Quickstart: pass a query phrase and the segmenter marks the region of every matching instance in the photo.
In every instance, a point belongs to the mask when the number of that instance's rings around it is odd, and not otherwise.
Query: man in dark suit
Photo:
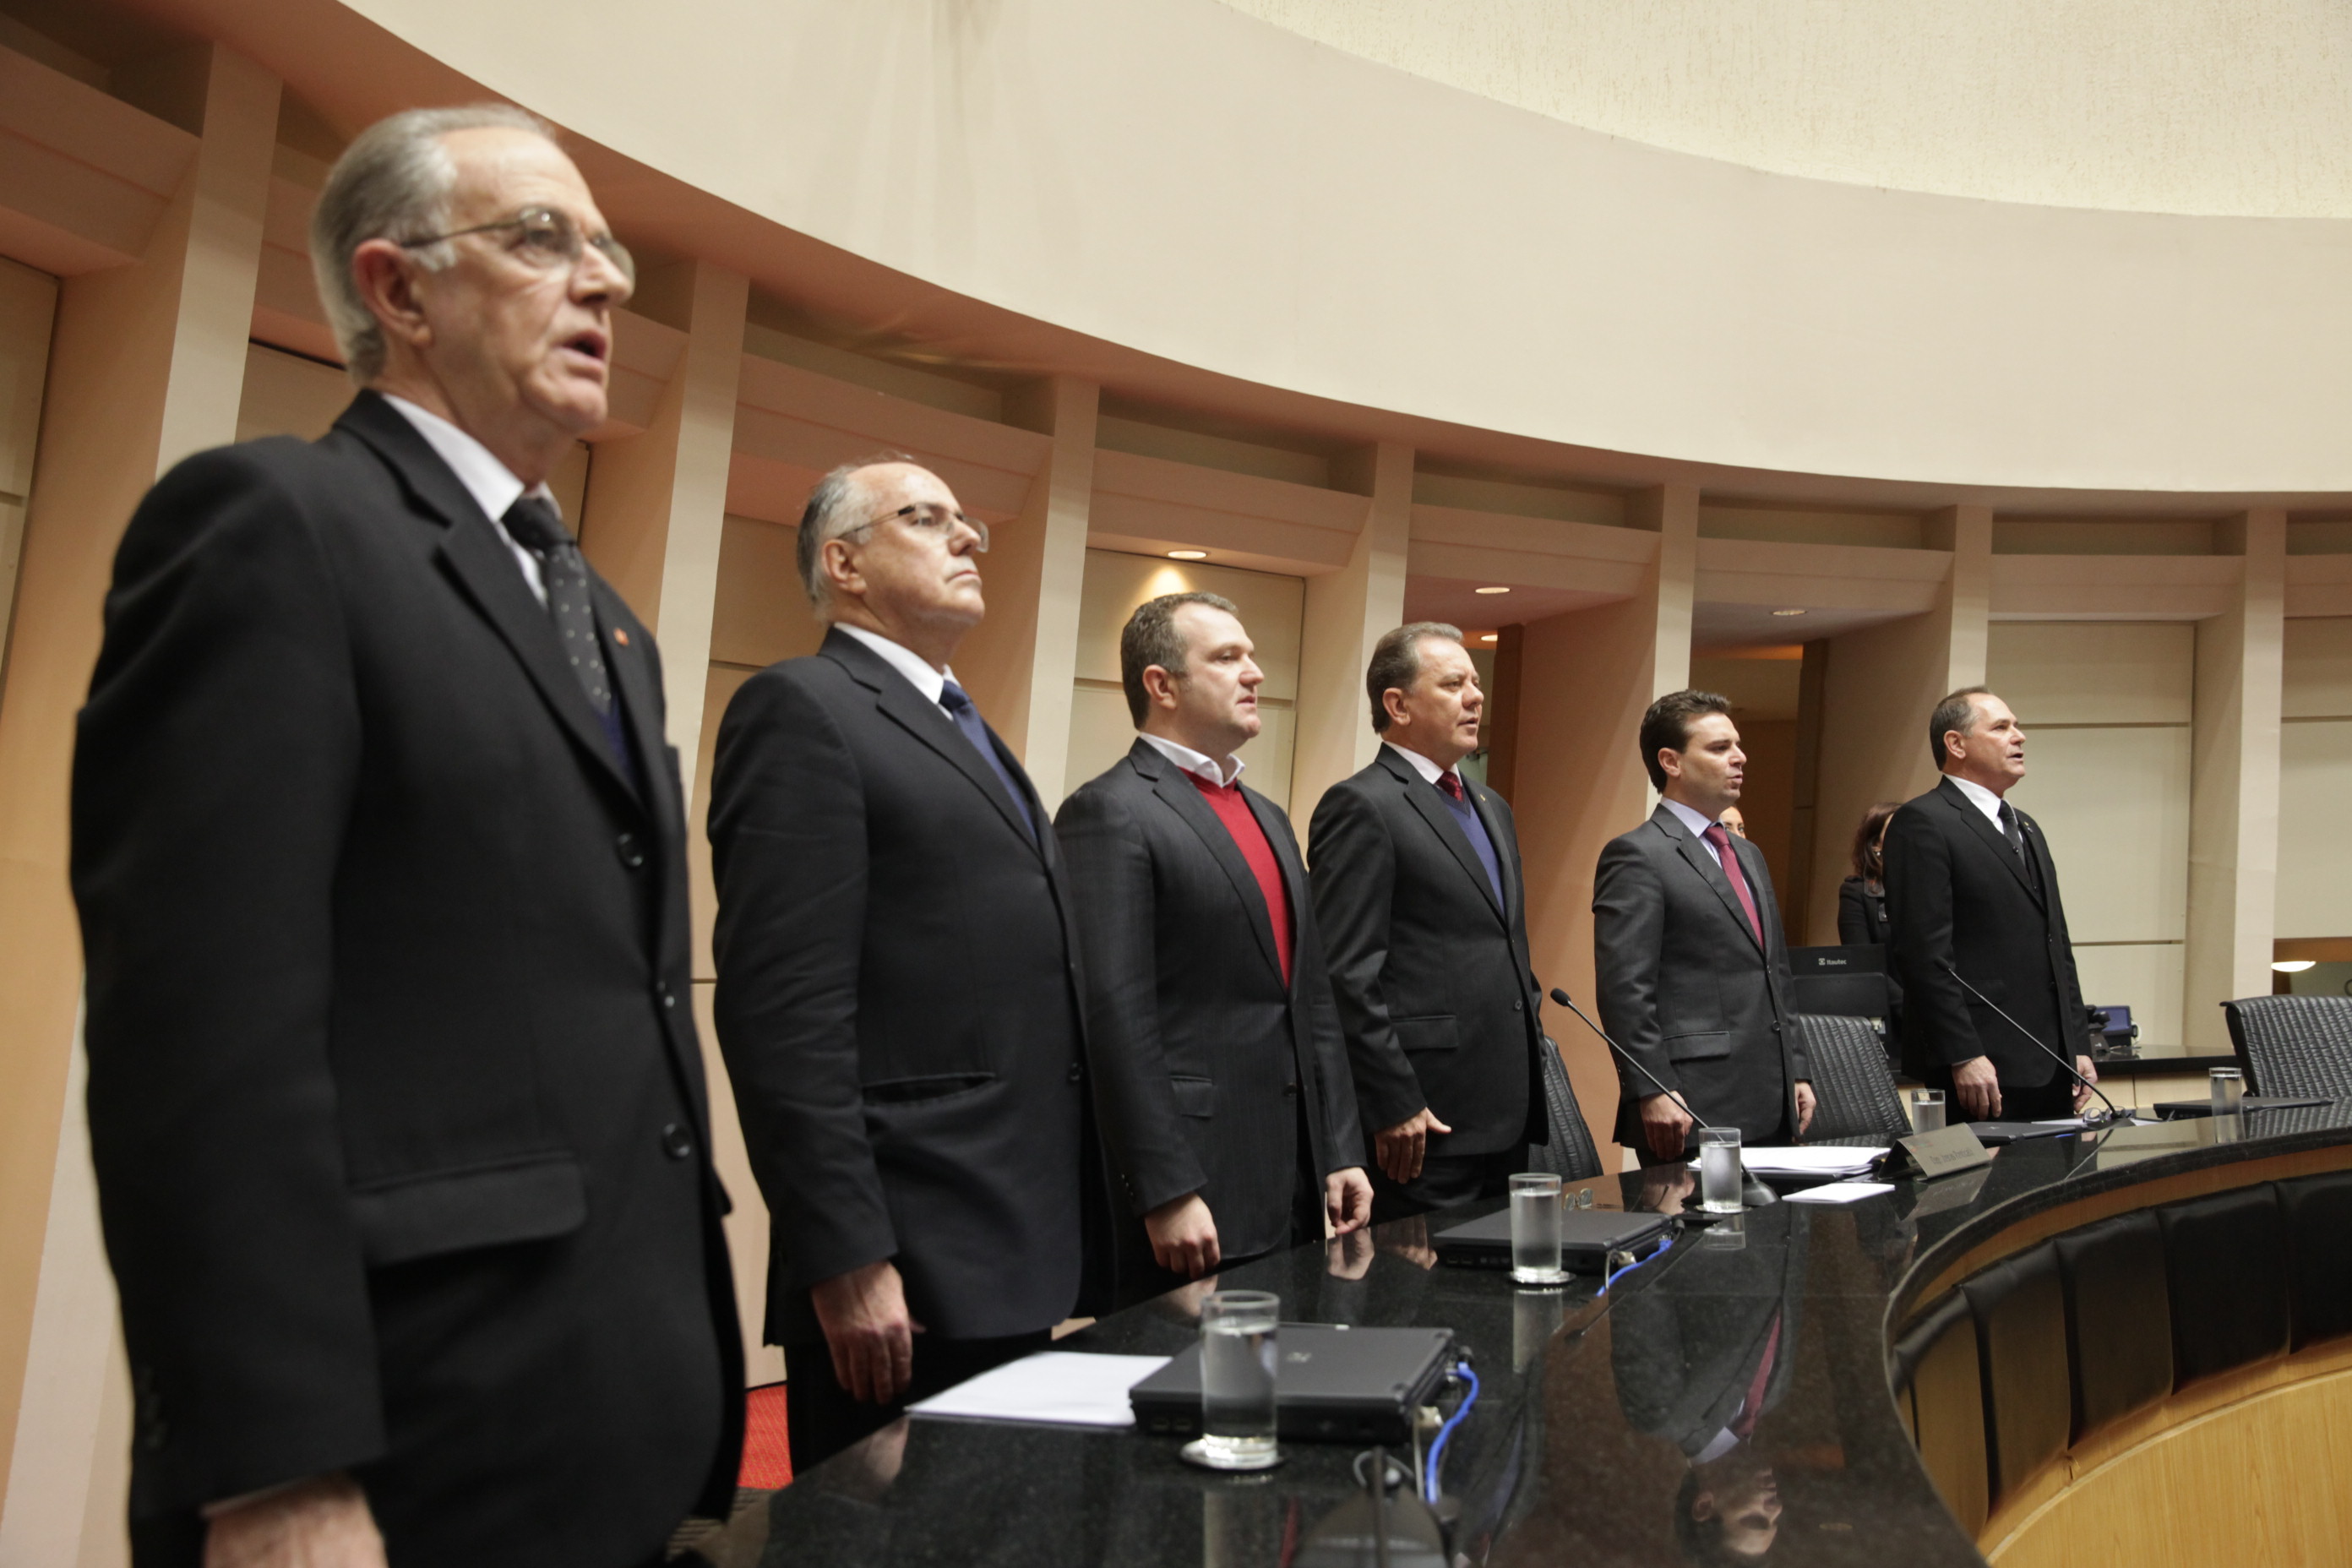
[[[1139,737],[1127,757],[1069,797],[1055,821],[1080,915],[1089,1037],[1099,1068],[1107,1143],[1129,1206],[1142,1221],[1122,1258],[1122,1296],[1139,1300],[1255,1255],[1323,1237],[1325,1220],[1344,1235],[1368,1221],[1370,1200],[1350,1074],[1295,836],[1282,810],[1240,781],[1238,750],[1261,730],[1256,694],[1264,677],[1234,604],[1213,594],[1161,595],[1137,608],[1121,634],[1121,679]]]
[[[1594,942],[1598,999],[1603,1026],[1652,1076],[1622,1065],[1616,1137],[1645,1163],[1682,1161],[1694,1129],[1690,1114],[1658,1085],[1673,1089],[1707,1126],[1737,1126],[1748,1144],[1790,1143],[1810,1123],[1814,1100],[1802,1043],[1788,1021],[1789,962],[1769,876],[1759,850],[1719,822],[1742,791],[1745,760],[1725,697],[1687,689],[1659,698],[1644,714],[1637,744],[1662,802],[1646,823],[1604,846],[1594,879]]]
[[[631,267],[549,130],[517,110],[498,108],[400,115],[355,140],[321,192],[312,241],[323,290],[361,395],[320,442],[265,441],[192,457],[152,489],[124,536],[75,762],[73,873],[88,961],[89,1111],[102,1208],[136,1390],[131,1529],[140,1563],[643,1565],[689,1510],[726,1516],[740,1448],[741,1363],[689,995],[685,827],[654,639],[571,542],[543,481],[579,436],[604,421],[613,310],[630,294]]]
[[[1427,621],[1396,628],[1378,642],[1366,675],[1372,725],[1385,743],[1371,764],[1326,791],[1311,819],[1310,883],[1365,1124],[1375,1131],[1375,1219],[1382,1220],[1504,1193],[1528,1144],[1549,1142],[1536,1052],[1545,1048],[1525,926],[1524,889],[1511,809],[1497,795],[1460,776],[1457,763],[1475,751],[1484,698],[1456,628]]]
[[[830,629],[818,655],[774,665],[746,682],[729,707],[718,742],[709,819],[718,894],[716,1020],[753,1164],[773,1216],[767,1335],[788,1352],[790,1439],[797,1471],[894,1419],[902,1405],[1047,1342],[1052,1327],[1077,1310],[1089,1258],[1085,1234],[1108,1212],[1092,1139],[1073,910],[1050,822],[1019,763],[982,721],[948,665],[954,647],[985,613],[977,561],[989,538],[939,478],[908,461],[885,459],[837,468],[813,490],[797,539],[803,581]]]
[[[1903,991],[1906,1053],[1928,1084],[1949,1090],[1968,1119],[2046,1120],[2078,1114],[2091,1091],[2063,1070],[2053,1052],[2070,1057],[2083,1079],[2096,1081],[2092,1059],[2081,1050],[2085,1015],[2052,855],[2039,826],[2003,798],[2025,773],[2024,733],[2005,701],[1976,686],[1947,696],[1929,717],[1929,744],[1945,776],[1936,789],[1904,805],[1888,825],[1884,851],[1895,969]],[[1964,989],[1962,978],[2000,1011]]]

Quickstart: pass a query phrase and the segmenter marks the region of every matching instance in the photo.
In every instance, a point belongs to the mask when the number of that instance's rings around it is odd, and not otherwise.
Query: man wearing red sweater
[[[1122,684],[1139,737],[1127,756],[1066,801],[1055,822],[1077,907],[1085,1000],[1105,1145],[1133,1220],[1122,1228],[1121,1297],[1132,1302],[1273,1249],[1359,1228],[1370,1212],[1354,1089],[1295,834],[1283,810],[1240,782],[1239,749],[1261,730],[1256,693],[1264,679],[1234,604],[1213,594],[1160,596],[1136,610],[1121,635]]]

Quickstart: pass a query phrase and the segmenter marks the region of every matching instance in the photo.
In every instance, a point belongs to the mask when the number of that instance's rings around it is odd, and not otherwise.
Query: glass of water
[[[2216,1117],[2238,1115],[2242,1110],[2243,1076],[2241,1069],[2233,1068],[2216,1068],[2210,1071],[2211,1113]]]
[[[1276,1398],[1279,1298],[1270,1292],[1230,1290],[1212,1293],[1202,1300],[1201,1317],[1202,1437],[1186,1449],[1187,1456],[1210,1468],[1232,1470],[1260,1470],[1278,1463]]]
[[[1741,1159],[1741,1133],[1737,1127],[1708,1127],[1698,1130],[1699,1143],[1702,1211],[1712,1214],[1739,1213],[1743,1208],[1743,1172]]]
[[[1562,1229],[1561,1177],[1553,1173],[1528,1173],[1509,1177],[1509,1209],[1512,1258],[1511,1277],[1516,1283],[1529,1285],[1557,1285],[1568,1278],[1562,1267]]]
[[[1943,1130],[1947,1124],[1946,1097],[1942,1090],[1923,1089],[1911,1091],[1911,1115],[1915,1133],[1924,1133]]]

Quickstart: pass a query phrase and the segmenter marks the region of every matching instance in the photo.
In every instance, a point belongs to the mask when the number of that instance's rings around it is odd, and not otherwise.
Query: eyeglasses
[[[964,512],[932,503],[913,503],[854,526],[836,537],[845,538],[869,529],[885,521],[898,520],[918,533],[943,542],[951,538],[958,525],[967,527],[978,536],[972,553],[987,553],[991,533],[986,523],[968,517]]]
[[[541,270],[576,268],[590,247],[601,253],[634,289],[635,275],[634,259],[625,246],[610,234],[586,236],[571,216],[553,208],[531,207],[500,220],[440,235],[398,242],[404,249],[415,249],[462,237],[512,230],[517,234],[509,250]]]

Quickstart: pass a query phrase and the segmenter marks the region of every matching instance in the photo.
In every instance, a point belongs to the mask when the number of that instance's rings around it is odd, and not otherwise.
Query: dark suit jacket
[[[896,1261],[915,1320],[950,1339],[993,1338],[1045,1330],[1078,1308],[1088,1259],[1085,1233],[1103,1218],[1099,1155],[1092,1149],[1073,912],[1049,820],[1013,755],[991,735],[1043,833],[1034,837],[988,763],[943,711],[866,646],[835,629],[816,655],[773,665],[745,682],[729,707],[719,736],[709,819],[718,893],[716,1020],[753,1164],[773,1216],[767,1335],[788,1346],[822,1338],[806,1294],[812,1284],[883,1258]]]
[[[2017,814],[2024,841],[2039,872],[2040,890],[2032,887],[2027,868],[1995,825],[1948,778],[1937,789],[1905,805],[1890,822],[1885,845],[1895,968],[1903,988],[1906,1055],[1915,1071],[1989,1056],[2003,1086],[2038,1087],[2062,1073],[2058,1064],[1960,987],[1945,967],[1947,963],[2054,1050],[2082,1054],[2084,1010],[2052,856],[2041,830],[2022,811]]]
[[[1364,1163],[1351,1077],[1294,833],[1285,813],[1254,790],[1242,792],[1279,862],[1293,912],[1293,964],[1287,985],[1279,968],[1269,911],[1255,877],[1224,824],[1183,772],[1139,739],[1126,757],[1069,797],[1055,820],[1080,920],[1089,1037],[1098,1068],[1107,1150],[1133,1214],[1198,1191],[1213,1212],[1224,1254],[1242,1258],[1302,1239],[1290,1235],[1300,1109],[1305,1110],[1308,1168],[1318,1176]]]
[[[696,1502],[725,1516],[740,1438],[740,1356],[690,1006],[684,826],[653,637],[601,581],[593,598],[635,755],[621,765],[512,556],[457,479],[395,409],[364,393],[316,445],[279,438],[203,453],[175,467],[145,499],[122,542],[73,773],[73,873],[88,961],[89,1107],[103,1214],[138,1394],[131,1503],[134,1520],[190,1521],[198,1504],[320,1471],[356,1469],[398,1562],[582,1564],[641,1561]]]
[[[1841,942],[1846,945],[1887,945],[1889,935],[1886,892],[1871,893],[1860,877],[1848,877],[1840,885],[1838,923]]]
[[[1789,959],[1768,870],[1759,850],[1736,834],[1728,837],[1757,906],[1765,939],[1760,947],[1722,869],[1699,839],[1662,803],[1646,824],[1608,843],[1600,858],[1594,883],[1594,939],[1598,999],[1603,1027],[1709,1125],[1738,1125],[1748,1142],[1778,1142],[1794,1134],[1793,1084],[1811,1076],[1801,1037],[1788,1026]],[[1617,1139],[1631,1145],[1639,1142],[1638,1100],[1656,1088],[1621,1063]]]
[[[1512,813],[1502,798],[1473,781],[1465,784],[1496,852],[1504,889],[1499,906],[1482,863],[1437,789],[1385,744],[1369,766],[1326,790],[1310,827],[1310,885],[1366,1130],[1375,1133],[1427,1108],[1454,1131],[1429,1141],[1433,1156],[1497,1153],[1518,1143],[1548,1142],[1536,1052],[1541,1044],[1540,997],[1528,954],[1522,878]]]

